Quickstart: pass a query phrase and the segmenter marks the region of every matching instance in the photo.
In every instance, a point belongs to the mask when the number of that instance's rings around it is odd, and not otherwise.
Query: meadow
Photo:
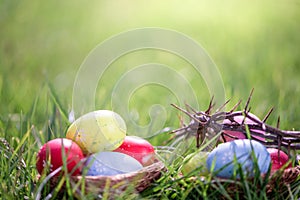
[[[35,167],[36,155],[41,145],[51,139],[64,136],[70,122],[76,78],[85,59],[97,46],[113,36],[130,30],[154,27],[174,31],[187,36],[199,44],[203,48],[219,71],[226,100],[231,99],[226,110],[242,99],[241,110],[252,88],[254,88],[250,111],[262,119],[271,107],[275,108],[267,123],[275,126],[280,115],[280,128],[287,130],[300,130],[300,34],[300,4],[297,0],[281,1],[216,1],[156,1],[152,2],[144,1],[133,2],[129,1],[59,1],[55,0],[46,2],[32,1],[0,0],[0,137],[5,139],[15,151],[9,153],[1,145],[1,169],[0,198],[5,199],[34,199],[39,183]],[[140,76],[141,83],[134,85],[135,90],[129,91],[129,96],[121,96],[116,106],[112,101],[118,82],[137,67],[149,63],[162,64],[186,79],[195,95],[199,110],[205,110],[212,96],[203,77],[186,60],[175,54],[155,49],[141,49],[123,55],[110,64],[97,83],[93,101],[95,109],[117,109],[128,111],[128,128],[131,135],[140,135],[134,124],[144,127],[156,118],[165,120],[158,128],[176,129],[180,127],[179,111],[171,107],[171,103],[180,103],[178,99],[182,99],[188,103],[190,99],[183,96],[185,93],[171,75],[162,77],[165,84],[169,82],[170,86],[158,84],[141,84],[149,75]],[[170,177],[175,176],[179,164],[175,162],[153,190],[148,190],[140,195],[132,195],[128,194],[127,198],[165,199],[198,198],[187,193],[193,191],[205,199],[218,198],[219,192],[210,191],[200,180],[198,186],[185,180],[180,180],[172,185]],[[150,135],[148,139],[154,146],[163,146],[170,135],[166,132],[156,135],[155,129],[149,129]],[[255,187],[246,187],[247,183],[243,183],[247,199],[268,199],[261,193],[255,193]],[[291,190],[279,195],[277,199],[298,199],[299,186],[294,185]],[[25,166],[20,168],[19,161],[24,158]],[[172,91],[171,87],[177,84],[177,90]],[[155,105],[160,105],[160,109],[155,110]],[[188,190],[182,190],[182,183]],[[66,193],[69,199],[71,194]]]

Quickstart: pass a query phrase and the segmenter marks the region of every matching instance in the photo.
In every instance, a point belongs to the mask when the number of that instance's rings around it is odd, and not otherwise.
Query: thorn
[[[280,151],[281,149],[282,137],[283,136],[279,135],[277,136],[278,148]]]
[[[265,123],[269,117],[272,112],[273,112],[274,108],[273,106],[268,112],[264,118],[263,118],[262,122]]]
[[[186,102],[185,105],[187,109],[187,111],[190,110],[194,113],[197,114],[198,112],[188,104]]]
[[[172,106],[181,111],[187,115],[192,119],[193,119],[201,124],[202,124],[202,122],[194,116],[187,111],[182,108],[181,108],[178,106],[172,103],[171,104]]]
[[[183,130],[186,129],[186,126],[183,127],[178,129],[173,130],[170,132],[168,133],[172,134]]]
[[[235,104],[233,108],[228,112],[231,113],[235,110],[236,110],[239,105],[241,104],[242,100],[239,100],[238,103]]]
[[[251,107],[249,107],[249,109],[244,111],[244,118],[242,122],[243,126],[245,123],[246,118],[250,115],[247,113],[250,113]]]
[[[214,106],[213,102],[214,98],[214,97],[213,95],[210,101],[208,109],[204,112],[207,114],[210,114],[211,110]]]
[[[246,103],[244,110],[247,110],[251,99],[253,94],[254,88],[252,88],[252,89]]]
[[[278,116],[277,123],[276,127],[279,129],[280,125],[280,116]]]
[[[247,119],[248,111],[244,111],[243,117],[244,116],[243,120],[241,124],[244,125],[245,123],[246,117]]]
[[[183,116],[178,114],[178,117],[180,122],[180,126],[181,128],[184,124]]]
[[[249,114],[252,108],[250,106],[249,109],[247,111],[247,115],[249,115],[248,112]]]
[[[190,108],[191,107],[187,106],[187,102],[185,101],[184,101],[184,106],[185,104],[186,111],[190,113]]]
[[[229,103],[231,99],[228,99],[227,101],[216,110],[216,112],[218,112],[222,109]]]

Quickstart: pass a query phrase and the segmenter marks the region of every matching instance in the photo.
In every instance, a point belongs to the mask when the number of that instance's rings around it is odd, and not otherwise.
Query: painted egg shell
[[[258,142],[253,140],[245,139],[236,140],[218,145],[213,151],[209,153],[207,160],[207,167],[210,171],[214,173],[219,177],[225,178],[229,178],[233,177],[236,172],[236,177],[239,178],[240,176],[238,172],[238,166],[240,165],[244,174],[249,177],[254,177],[254,171],[257,169],[253,155],[254,154],[257,160],[257,163],[260,174],[264,174],[268,171],[271,161],[270,155],[265,146]]]
[[[100,175],[104,176],[108,176],[127,173],[137,171],[143,168],[143,167],[137,160],[130,156],[122,153],[116,152],[100,152],[90,156],[87,160],[86,165],[88,168],[87,175],[92,176],[96,176]]]
[[[81,166],[80,162],[84,157],[82,151],[78,145],[74,142],[71,140],[64,138],[57,138],[52,140],[51,140],[44,144],[40,149],[37,155],[37,158],[36,167],[39,173],[42,174],[49,166],[49,172],[51,172],[62,166],[63,166],[64,161],[66,162],[68,171],[74,175],[76,175],[80,174],[81,170]]]
[[[233,141],[235,137],[236,138],[241,139],[246,139],[246,137],[242,132],[236,131],[235,131],[226,130],[222,132],[226,133],[223,135],[226,142]],[[237,116],[235,116],[234,119],[238,124],[242,124],[244,120],[245,125],[246,124],[251,125],[257,124],[255,122],[248,118],[241,115]],[[261,141],[265,141],[265,139],[263,138],[252,134],[251,137],[255,138]],[[248,113],[248,115],[255,119],[259,121],[261,121],[257,116],[251,113]],[[231,122],[229,119],[225,119],[223,122],[223,124],[232,124],[235,122]],[[265,132],[258,130],[256,132],[261,134],[265,134],[263,133]]]
[[[147,166],[152,164],[155,160],[155,151],[153,146],[146,140],[142,138],[135,136],[126,136],[122,144],[116,149],[113,151],[126,154],[134,158],[140,162],[143,166]]]
[[[185,157],[184,162],[183,160],[184,165],[183,165],[181,170],[184,175],[186,175],[190,173],[198,168],[199,168],[199,172],[198,170],[200,176],[202,175],[206,175],[209,173],[206,164],[206,160],[208,156],[208,152],[206,152],[200,151],[200,152],[189,154],[189,155]]]
[[[116,113],[112,111],[106,110],[100,110],[91,112],[84,115],[79,118],[71,124],[67,131],[66,137],[76,142],[81,148],[85,154],[90,153],[95,153],[101,151],[110,151],[115,149],[120,146],[124,139],[126,134],[126,125],[124,121],[121,116]]]
[[[281,169],[290,168],[292,167],[292,163],[289,158],[289,157],[284,151],[274,148],[267,148],[267,151],[270,153],[272,166],[271,169],[271,173],[273,173],[278,170]]]

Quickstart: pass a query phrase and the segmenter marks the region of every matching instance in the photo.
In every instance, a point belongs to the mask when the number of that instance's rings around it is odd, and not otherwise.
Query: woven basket
[[[85,194],[101,195],[108,192],[111,198],[122,193],[127,190],[130,190],[130,192],[140,192],[144,190],[152,184],[156,180],[157,180],[166,169],[164,163],[158,160],[150,165],[145,167],[138,171],[129,173],[116,175],[112,176],[70,176],[70,182],[72,186],[72,189],[77,188],[75,196],[79,197]],[[55,176],[50,179],[50,188],[55,188],[58,184],[62,178]],[[60,189],[64,192],[65,185]],[[81,188],[85,188],[83,192]],[[83,183],[85,187],[82,187]]]
[[[187,184],[192,184],[195,189],[190,191],[190,196],[188,196],[188,199],[201,199],[202,192],[199,195],[199,191],[203,190],[203,185],[208,184],[207,191],[207,195],[210,195],[210,193],[217,193],[218,199],[243,199],[247,198],[247,194],[245,194],[245,187],[241,181],[242,180],[226,179],[216,177],[210,178],[202,176],[192,176],[190,177],[186,177],[185,181],[185,185],[182,185],[183,188]],[[266,186],[264,183],[250,178],[246,180],[248,184],[247,186],[250,191],[254,191],[265,196],[269,199],[274,199],[275,196],[277,200],[278,199],[282,199],[277,196],[279,194],[286,198],[287,197],[287,193],[292,187],[292,185],[299,184],[300,187],[300,166],[290,168],[283,171],[278,171],[274,174],[268,177],[262,177],[262,181],[265,178],[269,178]],[[221,188],[226,190],[225,194],[220,190]],[[184,178],[181,175],[180,178]],[[200,180],[201,184],[198,184]]]
[[[300,167],[298,164],[298,166],[291,168],[285,169],[284,171],[280,172],[280,171],[272,175],[267,186],[267,194],[271,194],[275,188],[279,188],[283,190],[286,190],[286,187],[298,180],[300,180]]]

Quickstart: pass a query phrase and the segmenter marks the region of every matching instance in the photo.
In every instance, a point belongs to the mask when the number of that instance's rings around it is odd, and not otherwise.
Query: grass
[[[100,2],[92,0],[87,3],[68,1],[63,2],[55,0],[50,2],[7,0],[0,0],[0,137],[6,139],[14,150],[12,153],[1,146],[0,199],[33,199],[37,192],[37,188],[40,183],[37,179],[37,172],[35,168],[35,157],[40,145],[51,139],[64,136],[69,123],[68,119],[72,106],[72,98],[73,86],[77,71],[88,53],[97,45],[113,35],[135,28],[158,27],[175,30],[183,33],[197,41],[208,53],[218,68],[222,77],[227,99],[232,98],[227,109],[234,105],[240,98],[245,101],[251,89],[255,88],[250,110],[259,117],[263,117],[272,106],[276,109],[267,122],[275,127],[279,114],[281,118],[281,129],[300,130],[300,86],[299,82],[300,72],[300,39],[299,35],[300,5],[296,0],[274,2],[269,0],[248,2],[240,1],[186,2],[156,1],[150,4],[146,0],[133,3],[128,1]],[[95,99],[95,108],[100,109],[112,109],[111,98],[114,87],[122,75],[142,64],[149,63],[160,63],[172,68],[187,79],[196,95],[200,111],[205,109],[211,97],[202,77],[196,73],[192,66],[183,59],[168,52],[147,49],[133,52],[114,61],[99,81]],[[180,162],[170,163],[169,170],[155,185],[139,195],[130,193],[126,194],[128,198],[193,199],[199,196],[204,199],[218,198],[221,192],[226,192],[224,185],[209,179],[207,183],[199,178],[193,181],[188,177],[178,177],[177,170],[182,166]],[[140,87],[131,94],[130,99],[120,99],[121,103],[129,110],[133,121],[144,126],[152,120],[149,114],[151,105],[160,104],[165,110],[156,110],[152,117],[162,116],[164,111],[166,112],[164,127],[179,128],[178,111],[169,105],[178,102],[178,98],[182,93],[174,92],[155,84],[147,86]],[[299,199],[299,180],[281,193],[274,194],[274,199]],[[243,181],[240,186],[249,199],[266,199],[263,188],[258,194],[251,182]],[[148,138],[150,142],[157,146],[162,146],[169,136],[166,132]],[[140,134],[128,123],[130,135]],[[173,78],[163,77],[171,82]],[[19,165],[23,160],[26,166]]]

